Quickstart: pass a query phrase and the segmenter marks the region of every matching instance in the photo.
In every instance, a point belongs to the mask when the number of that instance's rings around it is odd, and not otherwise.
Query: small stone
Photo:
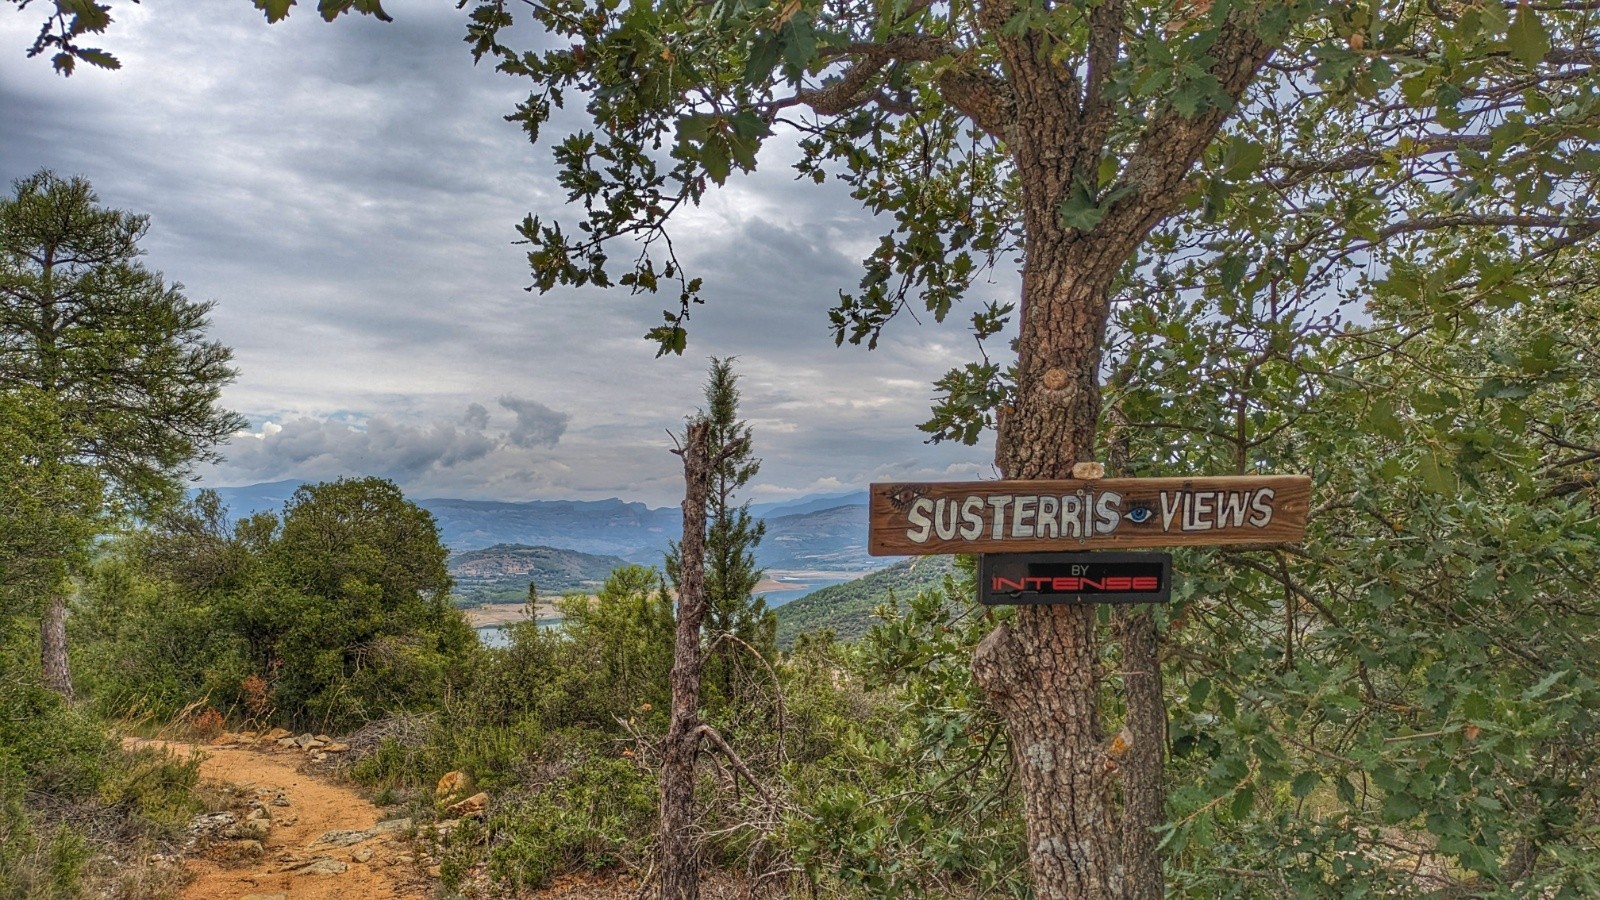
[[[187,830],[190,835],[196,839],[202,838],[217,834],[233,826],[236,820],[232,814],[227,812],[218,812],[200,815],[191,820]]]
[[[377,835],[397,831],[404,831],[412,829],[413,823],[411,818],[407,817],[379,822],[369,829],[368,834]]]
[[[255,805],[247,817],[247,821],[268,820],[272,818],[270,812],[263,806]]]
[[[407,864],[407,865],[415,863],[415,857],[410,854],[400,854],[395,859],[396,864]]]
[[[263,854],[264,850],[264,845],[260,840],[241,840],[234,845],[240,853],[252,856],[259,856]]]
[[[291,748],[298,748],[299,745],[296,739],[291,736],[276,740],[277,746],[288,749]]]
[[[348,752],[351,747],[347,744],[334,742],[322,748],[325,753],[341,753]]]
[[[480,792],[451,806],[445,811],[450,815],[457,817],[481,817],[486,814],[490,798],[486,792]]]
[[[275,795],[271,801],[271,805],[279,807],[287,807],[291,805],[286,795],[280,793]]]
[[[360,863],[366,863],[370,861],[374,855],[374,851],[370,848],[362,847],[354,851],[352,855],[353,860]]]
[[[325,743],[329,743],[332,739],[328,735],[324,734],[315,735],[315,740]]]
[[[267,741],[278,741],[284,738],[293,736],[291,731],[279,727],[272,729],[261,738]]]
[[[353,845],[370,839],[373,835],[367,831],[361,830],[335,830],[324,833],[313,842],[312,846],[327,845],[340,847]]]
[[[457,770],[448,773],[441,777],[436,787],[435,796],[437,802],[443,802],[454,796],[464,796],[472,792],[473,784],[471,777],[464,772]]]
[[[239,735],[226,731],[213,738],[210,743],[215,746],[218,745],[224,745],[238,743],[240,739]]]
[[[1096,480],[1104,477],[1105,469],[1103,464],[1096,462],[1079,462],[1074,464],[1072,471],[1072,478],[1080,480]]]
[[[294,874],[305,875],[335,875],[342,874],[348,870],[348,865],[343,862],[329,858],[319,858],[295,870]]]
[[[441,872],[441,866],[436,864],[428,867],[427,871],[430,876],[436,878],[440,876]]]
[[[313,750],[311,755],[313,760],[318,761],[325,760],[326,754],[320,750]]]

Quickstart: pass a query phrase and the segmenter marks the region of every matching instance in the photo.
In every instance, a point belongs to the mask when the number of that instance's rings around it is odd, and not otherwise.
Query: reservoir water
[[[791,583],[800,585],[796,588],[762,592],[768,608],[775,609],[823,588],[852,580],[860,575],[842,574],[838,577],[811,577],[789,580],[778,578],[778,584]],[[508,646],[510,642],[506,625],[485,625],[475,628],[480,641],[487,647],[496,648]],[[547,628],[560,626],[561,619],[540,619],[540,625]]]

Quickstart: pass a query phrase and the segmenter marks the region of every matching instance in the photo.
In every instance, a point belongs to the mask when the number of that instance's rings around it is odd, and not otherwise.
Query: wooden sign
[[[1297,542],[1303,540],[1310,495],[1310,478],[1298,475],[1177,478],[1011,481],[940,483],[877,483],[870,487],[869,552],[874,555],[923,555],[961,553],[1015,553],[1175,546]]]
[[[1081,553],[983,554],[979,564],[979,600],[987,605],[1117,603],[1169,602],[1171,594],[1171,555],[1166,553],[1132,553],[1100,551]]]

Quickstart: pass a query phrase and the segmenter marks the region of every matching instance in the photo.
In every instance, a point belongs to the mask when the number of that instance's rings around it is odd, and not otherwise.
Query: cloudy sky
[[[926,418],[933,379],[971,357],[971,340],[954,320],[943,327],[903,321],[875,351],[833,346],[826,313],[839,290],[859,280],[858,260],[877,238],[875,223],[841,191],[793,181],[788,148],[775,140],[754,176],[736,179],[679,222],[675,240],[706,288],[684,357],[658,359],[641,334],[660,320],[660,300],[592,290],[533,294],[514,226],[526,213],[559,217],[563,200],[547,152],[502,119],[526,91],[518,82],[471,63],[460,13],[446,0],[388,0],[394,24],[354,17],[324,25],[307,2],[285,23],[269,27],[246,0],[150,0],[128,7],[103,42],[125,65],[119,73],[83,68],[69,79],[54,76],[47,60],[24,58],[43,13],[0,7],[0,180],[8,184],[41,168],[88,177],[106,204],[151,215],[146,264],[184,285],[190,298],[214,301],[213,334],[233,349],[240,376],[223,397],[252,424],[224,448],[226,460],[199,473],[211,486],[369,474],[391,476],[413,495],[515,500],[620,497],[666,506],[681,497],[681,473],[667,433],[699,404],[708,356],[738,355],[745,414],[764,462],[755,500],[861,487],[873,480],[990,477],[990,448],[924,444],[915,424]],[[1001,281],[979,299],[1009,297],[1015,287]]]

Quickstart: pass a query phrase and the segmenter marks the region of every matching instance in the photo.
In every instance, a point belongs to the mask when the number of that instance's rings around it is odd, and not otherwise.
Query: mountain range
[[[515,502],[428,498],[414,501],[435,516],[443,544],[455,553],[504,545],[553,547],[651,565],[659,564],[670,542],[681,532],[681,511],[675,507],[657,508],[615,498],[597,501],[543,500]],[[788,501],[751,504],[752,515],[767,522],[767,535],[756,551],[757,564],[765,569],[859,572],[882,567],[888,561],[867,555],[867,492],[802,496]],[[236,520],[259,511],[280,511],[302,482],[292,480],[215,489]]]

